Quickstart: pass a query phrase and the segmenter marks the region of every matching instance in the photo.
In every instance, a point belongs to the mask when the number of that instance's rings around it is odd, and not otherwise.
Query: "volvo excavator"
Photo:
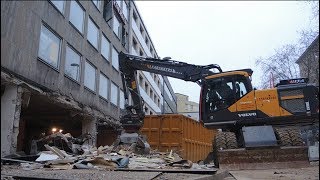
[[[121,52],[119,55],[119,64],[123,84],[125,100],[125,113],[120,117],[120,121],[125,131],[119,140],[126,143],[134,142],[139,145],[147,153],[150,147],[146,140],[139,135],[139,129],[143,126],[143,122],[145,115],[143,109],[143,100],[140,94],[139,85],[137,81],[137,70],[139,70],[197,83],[201,88],[199,106],[200,120],[206,128],[219,130],[213,139],[213,146],[212,153],[208,155],[217,167],[221,167],[231,169],[249,169],[289,167],[308,162],[308,149],[303,140],[298,127],[308,125],[314,125],[319,126],[319,105],[318,95],[319,91],[318,87],[307,83],[308,79],[304,78],[284,80],[280,81],[274,88],[258,90],[252,87],[251,78],[253,71],[250,69],[242,69],[223,72],[219,65],[215,64],[205,65],[195,65],[170,59],[170,57],[161,59],[131,55]],[[129,106],[129,98],[133,100]],[[135,133],[135,139],[131,136]]]

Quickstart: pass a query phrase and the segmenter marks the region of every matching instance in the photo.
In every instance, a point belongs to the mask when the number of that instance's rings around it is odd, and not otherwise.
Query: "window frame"
[[[127,1],[123,1],[122,6],[122,12],[127,22],[128,20],[129,22],[129,17],[130,19],[129,14],[129,5],[125,2]],[[127,12],[125,15],[124,9],[126,9],[126,13]]]
[[[116,70],[119,71],[119,62],[118,57],[119,53],[115,47],[113,45],[112,48],[113,46],[112,51],[112,55],[111,53],[112,57],[112,59],[111,57],[112,60],[111,65],[112,63],[112,67]],[[114,52],[118,53],[117,54],[117,55],[116,59],[118,64],[117,63],[117,67],[114,66],[115,62],[114,61]]]
[[[119,19],[116,14],[113,14],[112,27],[113,32],[120,41],[121,36],[122,36],[121,32],[122,24],[120,20]],[[117,21],[119,25],[117,29],[117,33],[116,34],[114,27],[115,29],[115,22],[114,24],[115,21],[113,20],[117,20]]]
[[[99,47],[99,36],[100,38],[99,27],[97,25],[90,16],[88,16],[87,27],[87,40],[92,47],[98,51]],[[90,41],[88,37],[89,37],[89,31],[90,25],[89,27],[89,22],[93,22],[92,23],[97,29],[96,28],[97,32],[97,40],[96,44],[97,42],[97,46],[96,48],[94,44],[93,43],[93,42]]]
[[[110,80],[104,73],[100,72],[99,75],[99,89],[98,93],[99,97],[100,97],[105,100],[108,101],[109,101],[109,88]],[[107,91],[106,93],[106,97],[104,97],[101,93],[100,95],[101,90],[100,87],[101,89],[101,84],[102,80],[101,82],[101,77],[103,77],[107,80],[107,84],[106,91]]]
[[[69,44],[67,44],[65,54],[65,64],[64,75],[70,79],[78,83],[79,84],[81,80],[81,76],[82,70],[81,72],[82,66],[82,62],[81,64],[82,59],[82,55],[72,46]],[[68,48],[78,55],[79,55],[79,66],[78,70],[79,68],[78,76],[79,80],[74,79],[74,78],[67,74],[66,75],[66,70],[67,54],[67,50]]]
[[[119,105],[118,99],[119,97],[118,98],[119,94],[119,86],[117,86],[117,84],[112,81],[111,80],[110,89],[110,93],[111,97],[110,98],[110,103],[111,103],[116,106],[118,107]],[[114,103],[112,97],[114,97],[113,90],[112,89],[113,85],[112,87],[113,84],[116,88],[116,104]]]
[[[84,81],[83,79],[84,88],[85,88],[94,93],[96,93],[97,90],[96,85],[96,80],[97,68],[87,59],[85,60],[84,69]],[[87,64],[88,64],[95,69],[94,77],[95,75],[94,82],[94,90],[93,90],[89,87],[86,85],[86,70]]]
[[[86,12],[82,5],[76,0],[72,0],[71,2],[70,0],[70,5],[69,18],[69,22],[73,27],[74,28],[83,36],[85,32],[84,33],[85,29],[85,16]],[[82,27],[82,31],[81,31],[76,27],[71,20],[71,14],[72,6],[72,2],[73,2],[77,3],[82,10],[83,12],[83,20]]]
[[[112,46],[111,42],[109,40],[102,31],[101,40],[101,56],[108,62],[110,62],[110,54],[111,54],[110,50],[110,46]],[[103,38],[105,38],[105,39],[108,44],[108,57],[105,57],[102,52],[103,42],[102,44]]]
[[[66,7],[66,1],[64,0],[54,1],[56,0],[49,0],[49,2],[57,11],[58,9],[58,12],[64,16]],[[55,5],[53,1],[58,2],[63,2],[63,8],[60,12],[60,9]]]
[[[91,0],[94,5],[97,9],[99,12],[100,10],[102,2],[101,4],[102,1],[100,0]],[[96,2],[94,1],[98,2],[98,5],[94,3]]]
[[[119,105],[120,109],[123,109],[124,111],[125,107],[125,102],[124,91],[120,89],[119,92]],[[122,105],[122,101],[123,99],[123,103]]]
[[[37,59],[44,63],[45,64],[58,71],[60,70],[61,57],[62,51],[62,46],[63,40],[61,36],[57,33],[48,25],[44,22],[42,22],[41,25],[40,30],[39,41],[38,48]],[[40,45],[41,39],[42,27],[46,28],[46,29],[50,32],[61,41],[59,41],[58,56],[57,65],[56,67],[49,62],[45,59],[39,55],[40,51]]]

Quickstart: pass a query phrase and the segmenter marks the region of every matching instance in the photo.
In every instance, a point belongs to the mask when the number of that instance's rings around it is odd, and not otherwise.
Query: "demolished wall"
[[[82,134],[88,133],[93,137],[89,144],[95,145],[97,141],[97,127],[103,125],[112,127],[119,130],[121,126],[119,121],[90,106],[75,101],[72,97],[64,95],[58,92],[49,92],[44,90],[18,78],[13,75],[3,71],[1,71],[1,86],[3,93],[1,97],[1,141],[2,139],[1,148],[2,150],[1,155],[2,157],[17,152],[17,138],[19,134],[19,124],[23,114],[21,116],[21,107],[28,108],[30,98],[40,97],[40,99],[45,99],[48,105],[62,109],[72,116],[78,116],[82,124],[82,129],[80,130]]]
[[[17,138],[19,131],[19,124],[21,105],[21,100],[22,88],[16,85],[6,85],[4,93],[1,98],[1,155],[6,154],[12,154],[15,150],[17,146]]]

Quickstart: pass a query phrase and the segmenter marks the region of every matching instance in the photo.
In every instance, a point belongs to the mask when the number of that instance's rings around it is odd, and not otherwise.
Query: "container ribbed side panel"
[[[198,122],[188,117],[182,115],[176,114],[171,115],[149,115],[145,117],[144,121],[144,125],[141,129],[141,133],[147,136],[149,144],[150,144],[152,149],[157,149],[163,152],[168,152],[173,149],[175,152],[179,153],[182,158],[190,160],[194,162],[205,159],[206,157],[212,149],[212,140],[214,137],[216,130],[210,130],[205,128]]]

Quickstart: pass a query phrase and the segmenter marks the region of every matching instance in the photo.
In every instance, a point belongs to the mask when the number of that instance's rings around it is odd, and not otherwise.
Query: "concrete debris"
[[[168,164],[171,166],[176,167],[191,168],[193,164],[193,162],[189,160],[181,160],[179,161],[174,162]]]
[[[37,153],[38,157],[34,162],[28,162],[20,161],[21,168],[25,170],[31,170],[43,168],[48,168],[54,170],[85,169],[93,169],[113,171],[114,170],[141,170],[145,169],[160,170],[170,169],[175,170],[179,169],[183,170],[187,169],[192,170],[210,169],[208,165],[194,163],[190,160],[182,159],[173,149],[169,152],[160,152],[157,150],[151,150],[146,154],[137,153],[136,149],[132,147],[132,144],[128,143],[118,143],[116,142],[109,146],[108,145],[104,146],[96,147],[87,144],[83,144],[84,140],[87,140],[88,135],[81,138],[74,138],[68,133],[64,134],[60,133],[56,133],[42,138],[36,142],[42,145],[46,150]],[[70,149],[65,148],[58,143],[52,143],[57,146],[49,145],[54,138],[59,138],[60,142],[62,141],[70,147]],[[48,144],[42,144],[47,142]]]
[[[89,133],[79,136],[81,137],[76,138],[72,137],[70,133],[68,133],[64,134],[60,132],[55,132],[57,133],[54,133],[36,140],[32,140],[31,149],[31,151],[30,149],[31,154],[35,154],[44,149],[43,147],[44,147],[49,150],[55,152],[53,151],[58,151],[55,153],[59,153],[58,150],[54,149],[48,149],[49,148],[44,145],[54,144],[58,144],[60,148],[65,150],[70,153],[77,154],[82,154],[83,150],[81,146],[83,144],[92,138],[92,137]],[[61,158],[62,154],[56,154]]]
[[[168,156],[164,158],[167,162],[174,162],[175,158],[172,156],[172,152],[174,151],[171,150]]]
[[[40,155],[35,161],[38,162],[46,161],[55,160],[59,158],[60,157],[55,154],[46,152],[41,152]]]
[[[44,165],[39,163],[21,163],[21,165],[22,169],[26,170],[30,170],[39,169],[43,168]]]

